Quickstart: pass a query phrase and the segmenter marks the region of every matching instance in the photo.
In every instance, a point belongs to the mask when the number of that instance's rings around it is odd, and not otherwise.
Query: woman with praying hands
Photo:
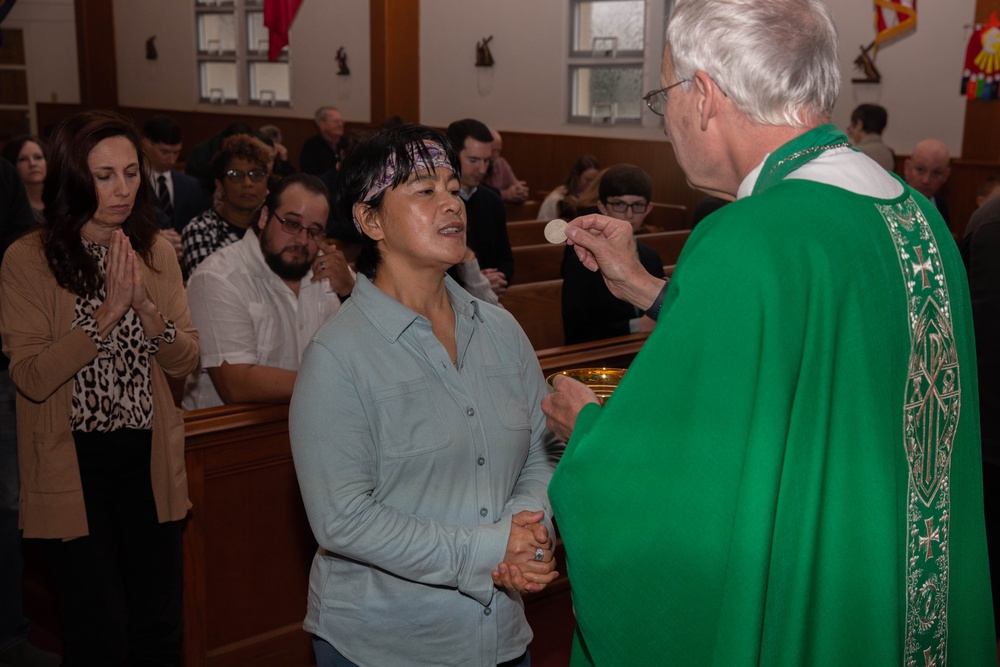
[[[83,112],[67,118],[54,133],[43,192],[44,223],[9,247],[0,276],[0,331],[11,377],[17,388],[17,426],[21,492],[20,519],[25,538],[34,538],[54,584],[62,629],[63,665],[180,665],[182,575],[181,522],[190,506],[185,472],[183,419],[172,399],[166,376],[183,377],[195,368],[198,358],[197,332],[192,328],[176,254],[158,234],[138,134],[127,118],[108,112]]]

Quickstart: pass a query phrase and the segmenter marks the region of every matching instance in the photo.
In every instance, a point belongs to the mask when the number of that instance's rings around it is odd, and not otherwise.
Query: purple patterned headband
[[[435,142],[427,141],[410,143],[406,148],[411,156],[413,164],[413,173],[440,168],[451,170],[455,169],[448,158],[447,153],[441,145]],[[391,186],[396,174],[396,167],[395,154],[393,154],[386,164],[381,176],[371,184],[360,201],[365,204],[370,201],[381,192]],[[359,233],[363,233],[357,217],[353,215],[353,222]],[[429,161],[421,153],[418,146],[422,146]]]

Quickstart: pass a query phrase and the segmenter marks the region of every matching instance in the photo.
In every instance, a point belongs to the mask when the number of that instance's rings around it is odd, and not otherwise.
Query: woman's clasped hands
[[[536,593],[542,590],[559,576],[559,572],[555,570],[554,544],[545,525],[541,523],[545,513],[541,511],[522,511],[512,517],[510,535],[504,559],[492,573],[493,582],[496,586],[512,591]]]

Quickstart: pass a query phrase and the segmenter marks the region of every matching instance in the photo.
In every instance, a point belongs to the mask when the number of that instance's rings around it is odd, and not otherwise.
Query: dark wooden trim
[[[113,2],[109,0],[74,0],[75,11],[80,92],[81,105],[87,108],[96,109],[100,108],[115,110],[118,106],[118,95]]]
[[[371,124],[378,125],[389,116],[398,115],[406,122],[420,122],[419,24],[420,8],[419,0],[370,0],[371,49]]]

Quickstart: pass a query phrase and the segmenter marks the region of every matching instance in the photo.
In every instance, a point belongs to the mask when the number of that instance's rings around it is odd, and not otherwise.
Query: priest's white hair
[[[753,121],[761,124],[804,127],[818,116],[828,118],[839,93],[841,77],[839,64],[837,31],[828,8],[819,0],[679,0],[667,27],[667,42],[677,80],[691,79],[698,69],[707,73],[740,111]]]

